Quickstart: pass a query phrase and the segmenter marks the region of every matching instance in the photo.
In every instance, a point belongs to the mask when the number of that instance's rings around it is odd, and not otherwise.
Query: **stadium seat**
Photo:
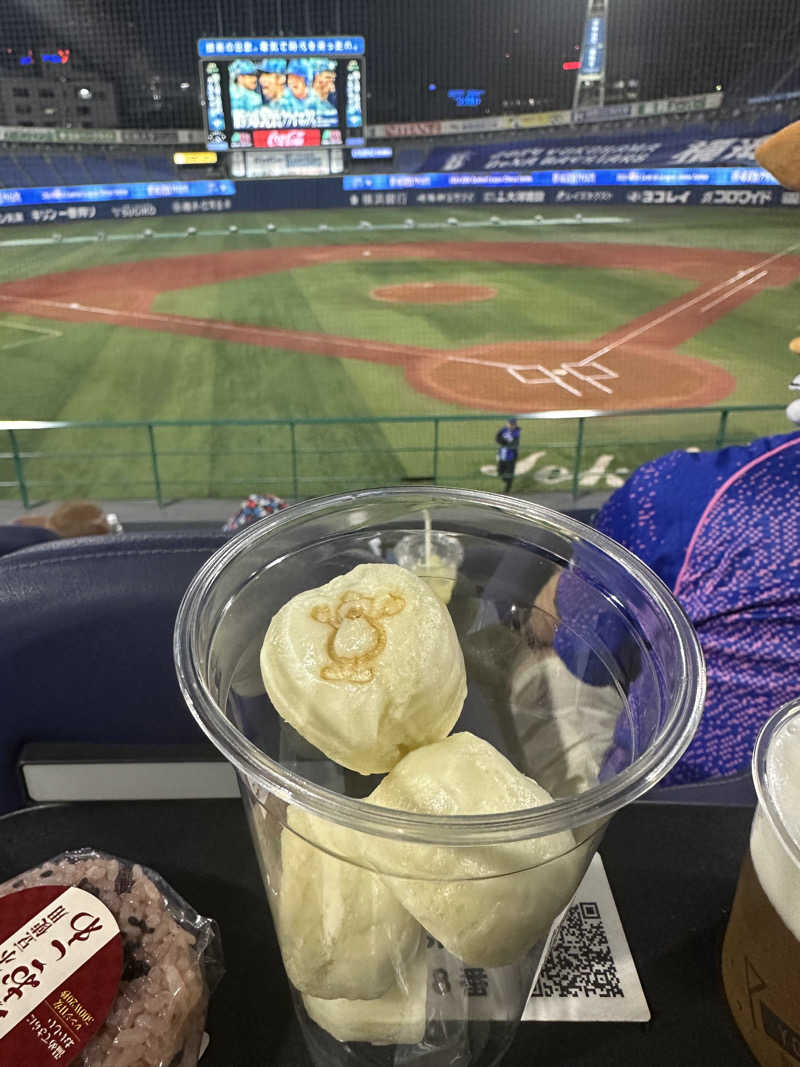
[[[88,154],[82,159],[92,181],[101,182],[118,181],[122,180],[121,175],[106,157],[93,154]]]
[[[15,187],[27,185],[28,181],[27,177],[11,156],[0,157],[0,186],[9,187]]]
[[[49,156],[49,162],[54,171],[58,174],[60,181],[65,184],[76,185],[90,183],[90,176],[80,159],[65,153],[54,153]]]
[[[0,559],[0,685],[5,711],[0,722],[0,812],[19,808],[24,798],[15,768],[22,745],[35,742],[75,742],[101,744],[194,744],[203,739],[180,696],[172,660],[172,631],[179,601],[195,571],[225,539],[223,535],[196,535],[155,533],[60,541],[19,550]]]
[[[149,176],[144,160],[133,156],[117,157],[114,158],[114,166],[118,173],[122,176],[123,180],[137,181],[144,180]]]
[[[143,157],[149,178],[160,180],[171,180],[175,178],[175,168],[170,157],[163,155]]]
[[[41,543],[59,539],[59,534],[42,526],[32,526],[8,524],[1,524],[0,529],[0,556]]]
[[[37,154],[17,155],[17,163],[29,179],[25,184],[36,186],[51,186],[59,183],[59,176],[44,156]]]

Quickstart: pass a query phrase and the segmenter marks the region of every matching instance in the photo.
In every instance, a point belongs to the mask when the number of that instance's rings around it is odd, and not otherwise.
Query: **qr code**
[[[531,995],[535,997],[603,997],[623,997],[624,994],[598,905],[590,900],[571,905],[553,941],[550,952]]]

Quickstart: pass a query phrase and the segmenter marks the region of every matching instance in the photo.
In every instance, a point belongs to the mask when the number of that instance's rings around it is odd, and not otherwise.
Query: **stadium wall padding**
[[[66,204],[10,205],[0,207],[0,229],[29,224],[56,224],[94,220],[140,220],[169,215],[177,221],[238,212],[280,212],[292,210],[351,208],[360,210],[378,207],[486,207],[554,205],[588,208],[611,205],[640,205],[679,206],[694,205],[740,207],[800,206],[800,194],[777,187],[763,188],[630,188],[583,187],[574,189],[552,188],[527,189],[401,190],[386,192],[348,192],[343,189],[341,178],[236,181],[232,195],[204,196],[175,196],[125,201],[89,201]]]

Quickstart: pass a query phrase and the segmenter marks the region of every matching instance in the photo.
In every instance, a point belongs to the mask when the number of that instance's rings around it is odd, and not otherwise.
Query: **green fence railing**
[[[160,503],[184,497],[236,497],[252,491],[267,491],[295,499],[336,491],[412,482],[492,488],[494,475],[494,432],[502,420],[500,415],[450,415],[329,418],[108,421],[0,421],[0,443],[4,435],[9,450],[0,452],[0,498],[19,498],[26,509],[39,501],[76,496],[115,498],[154,498]],[[783,405],[751,405],[629,411],[559,411],[521,415],[522,443],[514,491],[568,489],[576,500],[585,490],[616,487],[641,462],[674,448],[711,448],[790,430]]]

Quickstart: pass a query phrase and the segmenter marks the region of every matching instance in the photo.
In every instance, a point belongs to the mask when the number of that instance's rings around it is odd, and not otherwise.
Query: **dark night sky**
[[[363,34],[367,40],[368,115],[371,122],[443,117],[457,113],[445,94],[448,88],[484,88],[489,111],[500,112],[503,100],[536,100],[535,110],[570,106],[575,76],[561,71],[562,60],[577,57],[586,5],[584,0],[267,0],[51,0],[0,0],[0,40],[13,50],[71,48],[76,66],[106,75],[118,84],[123,125],[200,126],[194,41],[202,35],[345,32]],[[767,91],[785,70],[793,53],[800,57],[800,0],[610,0],[607,77],[640,80],[642,99],[709,91],[717,84],[753,93]],[[149,86],[154,75],[160,76],[163,99],[156,107]],[[193,90],[181,93],[177,85],[188,79]],[[10,55],[5,70],[19,72]],[[433,94],[426,89],[430,81],[439,87]]]

